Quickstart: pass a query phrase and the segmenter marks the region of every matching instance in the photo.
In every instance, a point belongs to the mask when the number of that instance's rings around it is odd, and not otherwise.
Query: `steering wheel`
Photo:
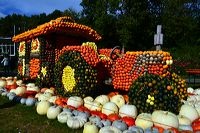
[[[120,46],[116,46],[111,50],[110,55],[110,59],[115,60],[118,58],[123,56],[124,52],[124,46],[121,48]],[[115,50],[118,49],[120,50],[120,53],[116,53]]]

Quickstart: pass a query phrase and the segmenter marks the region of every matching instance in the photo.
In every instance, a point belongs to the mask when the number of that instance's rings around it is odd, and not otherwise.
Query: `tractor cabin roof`
[[[100,40],[101,40],[101,36],[94,30],[91,28],[87,26],[75,23],[73,19],[70,18],[72,17],[61,17],[54,20],[51,20],[51,21],[44,24],[40,25],[33,29],[25,32],[13,37],[12,40],[12,41],[16,42],[27,41],[37,37],[41,35],[45,35],[53,33],[62,33],[68,35],[72,35],[79,36],[85,38],[89,41],[93,41],[96,42]]]

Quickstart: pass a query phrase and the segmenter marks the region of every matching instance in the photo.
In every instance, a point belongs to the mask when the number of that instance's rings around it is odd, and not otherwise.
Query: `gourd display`
[[[94,50],[93,48],[86,46],[77,46],[71,47],[66,46],[63,51],[65,52],[59,56],[59,58],[58,62],[56,62],[54,71],[55,73],[55,77],[57,77],[55,80],[56,90],[58,95],[59,94],[65,96],[70,96],[72,95],[84,97],[87,96],[93,96],[97,95],[99,90],[97,89],[97,85],[102,81],[98,75],[97,66],[96,66],[99,61],[98,55],[97,54]]]
[[[145,75],[138,77],[132,84],[128,93],[129,98],[129,102],[137,107],[139,113],[152,113],[154,109],[155,110],[163,110],[170,111],[176,114],[178,114],[180,108],[182,103],[181,100],[186,98],[187,97],[187,93],[188,92],[184,91],[178,94],[176,89],[177,89],[175,84],[171,85],[171,81],[169,78],[157,75],[149,74],[145,74]]]
[[[112,85],[113,83],[115,89],[118,89],[128,91],[131,85],[132,85],[132,81],[136,80],[138,77],[146,73],[166,76],[170,74],[169,70],[168,69],[172,62],[168,63],[165,61],[170,60],[172,60],[172,56],[171,58],[170,53],[162,51],[148,51],[140,52],[142,51],[134,52],[129,52],[128,50],[124,56],[117,58],[116,61],[115,66],[114,64],[112,70],[113,74],[112,79]]]

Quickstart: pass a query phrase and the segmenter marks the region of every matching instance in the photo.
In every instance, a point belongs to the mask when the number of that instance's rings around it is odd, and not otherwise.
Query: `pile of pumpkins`
[[[135,105],[130,105],[124,96],[119,94],[113,95],[102,95],[98,96],[94,99],[89,96],[82,98],[77,96],[73,96],[66,98],[55,95],[55,88],[45,88],[39,89],[34,83],[24,84],[23,85],[23,81],[19,81],[16,79],[12,78],[17,85],[16,88],[8,89],[6,88],[9,83],[11,83],[10,79],[4,79],[0,78],[0,93],[2,96],[6,96],[11,100],[29,106],[36,106],[36,110],[39,115],[46,115],[48,119],[57,119],[61,123],[65,123],[69,128],[76,129],[83,128],[83,132],[86,133],[90,132],[95,133],[104,133],[109,132],[120,133],[143,132],[147,133],[158,132],[162,132],[166,133],[173,132],[173,133],[180,132],[196,132],[200,131],[200,113],[198,109],[193,105],[189,104],[189,101],[182,101],[186,103],[182,105],[178,115],[172,113],[167,111],[160,110],[156,110],[151,113],[143,113],[139,114]],[[38,92],[33,94],[30,96],[26,96],[27,91]],[[18,87],[24,87],[25,89],[18,94]],[[195,96],[199,94],[199,91],[193,89],[193,94],[195,91]],[[192,91],[189,87],[188,92]]]

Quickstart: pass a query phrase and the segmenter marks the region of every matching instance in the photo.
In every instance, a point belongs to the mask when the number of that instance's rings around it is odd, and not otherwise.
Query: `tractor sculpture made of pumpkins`
[[[81,46],[67,46],[63,47],[61,51],[57,51],[56,57],[56,61],[54,71],[55,79],[55,86],[58,94],[65,96],[71,96],[71,95],[84,97],[89,96],[95,96],[99,94],[106,93],[110,91],[108,88],[105,88],[104,84],[110,84],[115,90],[127,93],[129,97],[129,102],[132,103],[138,107],[139,112],[151,112],[155,109],[165,109],[173,112],[177,112],[181,104],[181,100],[187,97],[186,88],[186,84],[184,80],[174,73],[170,72],[170,69],[173,62],[172,58],[169,52],[161,51],[138,51],[134,52],[128,51],[125,53],[121,50],[116,47],[112,49],[99,49],[98,51],[96,45],[93,43],[85,43]]]

